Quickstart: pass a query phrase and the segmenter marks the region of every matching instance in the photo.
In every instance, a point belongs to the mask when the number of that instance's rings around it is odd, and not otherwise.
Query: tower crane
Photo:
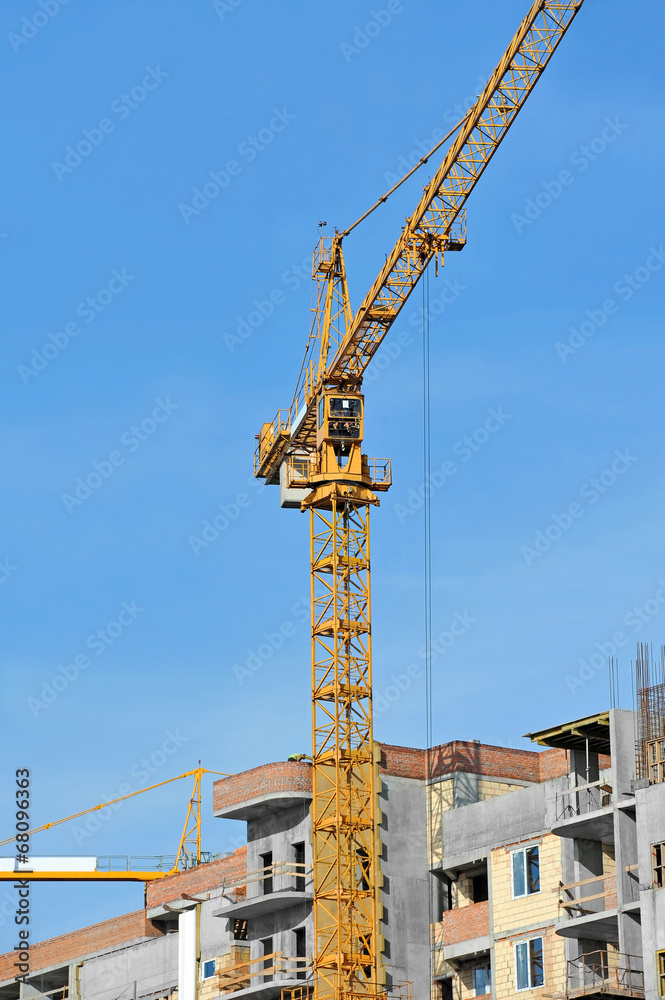
[[[443,264],[446,252],[462,250],[466,242],[465,204],[581,7],[584,0],[535,0],[480,96],[453,132],[454,138],[356,313],[351,310],[342,245],[351,229],[320,239],[312,255],[316,304],[304,358],[291,405],[261,427],[255,455],[254,476],[280,488],[282,505],[310,512],[311,566],[313,732],[314,1000],[347,1000],[385,995],[378,931],[378,877],[376,788],[373,756],[369,512],[391,483],[391,461],[371,459],[362,453],[364,413],[363,374],[429,263]]]
[[[29,881],[141,882],[145,883],[176,874],[182,869],[201,864],[202,779],[204,774],[230,776],[226,773],[200,767],[200,761],[197,768],[138,790],[130,792],[30,830],[27,822],[29,805],[28,778],[22,777],[24,769],[17,773],[17,820],[21,824],[14,836],[0,840],[0,848],[10,844],[16,845],[13,857],[0,857],[0,881],[14,881],[18,878]],[[30,851],[29,843],[32,836],[80,817],[113,807],[138,795],[194,775],[194,784],[177,850],[166,865],[162,858],[136,858],[143,863],[138,869],[132,866],[133,859],[123,856],[108,856],[105,860],[94,857],[37,857]],[[153,867],[148,870],[146,862],[153,862]]]

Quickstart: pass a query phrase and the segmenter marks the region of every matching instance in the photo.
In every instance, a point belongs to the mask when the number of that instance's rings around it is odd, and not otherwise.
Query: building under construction
[[[652,1000],[665,994],[665,862],[665,739],[641,739],[642,714],[616,709],[529,735],[544,750],[528,751],[457,740],[427,751],[375,743],[375,769],[378,804],[375,846],[377,858],[376,901],[383,988],[388,994],[445,1000],[503,1000],[519,992],[527,998],[630,997]],[[24,984],[15,982],[15,952],[0,957],[0,1000],[45,996],[59,1000],[175,1000],[193,988],[199,1000],[227,997],[271,1000],[300,989],[306,997],[312,980],[312,765],[305,761],[272,763],[214,782],[213,815],[246,824],[247,845],[231,854],[148,884],[145,909],[32,946],[30,975]],[[641,750],[653,764],[641,775]]]

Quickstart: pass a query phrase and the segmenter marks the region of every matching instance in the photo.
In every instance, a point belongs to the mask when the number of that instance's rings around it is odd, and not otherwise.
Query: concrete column
[[[178,914],[178,1000],[196,1000],[197,986],[197,909],[193,908]]]

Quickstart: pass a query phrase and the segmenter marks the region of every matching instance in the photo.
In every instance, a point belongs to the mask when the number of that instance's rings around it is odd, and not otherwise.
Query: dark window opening
[[[471,878],[472,888],[472,902],[477,903],[488,900],[489,896],[488,889],[488,876],[486,872],[477,875]]]
[[[273,968],[273,959],[270,957],[273,952],[273,941],[272,937],[260,940],[262,955],[264,959],[262,966],[263,970],[268,973],[263,976],[263,981],[271,981],[273,977],[270,970]]]
[[[293,844],[293,851],[295,867],[294,871],[295,875],[295,887],[296,891],[305,892],[305,846],[304,842]]]
[[[273,892],[273,871],[272,867],[273,863],[273,853],[271,851],[260,855],[261,863],[261,867],[263,870],[263,878],[262,880],[263,894],[269,894]]]
[[[439,985],[439,1000],[453,1000],[453,982],[451,978],[440,980]]]
[[[295,944],[295,957],[298,959],[304,959],[306,956],[306,928],[298,928],[294,930]],[[296,966],[296,978],[303,981],[306,977],[306,961],[297,961]]]
[[[233,919],[232,923],[233,937],[236,940],[247,940],[247,920],[237,919]]]

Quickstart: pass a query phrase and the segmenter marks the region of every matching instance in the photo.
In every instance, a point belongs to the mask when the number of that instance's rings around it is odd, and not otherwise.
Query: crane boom
[[[421,200],[356,314],[346,335],[328,366],[328,379],[355,381],[361,378],[372,357],[432,258],[457,244],[454,225],[483,172],[504,138],[571,23],[581,7],[583,0],[536,0],[513,40],[463,124],[434,177],[424,190]]]
[[[280,410],[272,423],[264,425],[255,460],[255,474],[270,484],[279,483],[279,470],[288,453],[299,450],[311,451],[315,446],[315,419],[311,411],[320,390],[327,385],[360,387],[364,372],[431,259],[442,260],[446,250],[461,250],[466,241],[464,218],[465,204],[585,0],[536,0],[473,107],[469,111],[431,182],[426,186],[418,206],[407,222],[380,272],[353,318],[337,331],[315,331],[311,337],[319,346],[319,358],[302,366],[290,410]],[[334,238],[340,253],[344,232]]]

